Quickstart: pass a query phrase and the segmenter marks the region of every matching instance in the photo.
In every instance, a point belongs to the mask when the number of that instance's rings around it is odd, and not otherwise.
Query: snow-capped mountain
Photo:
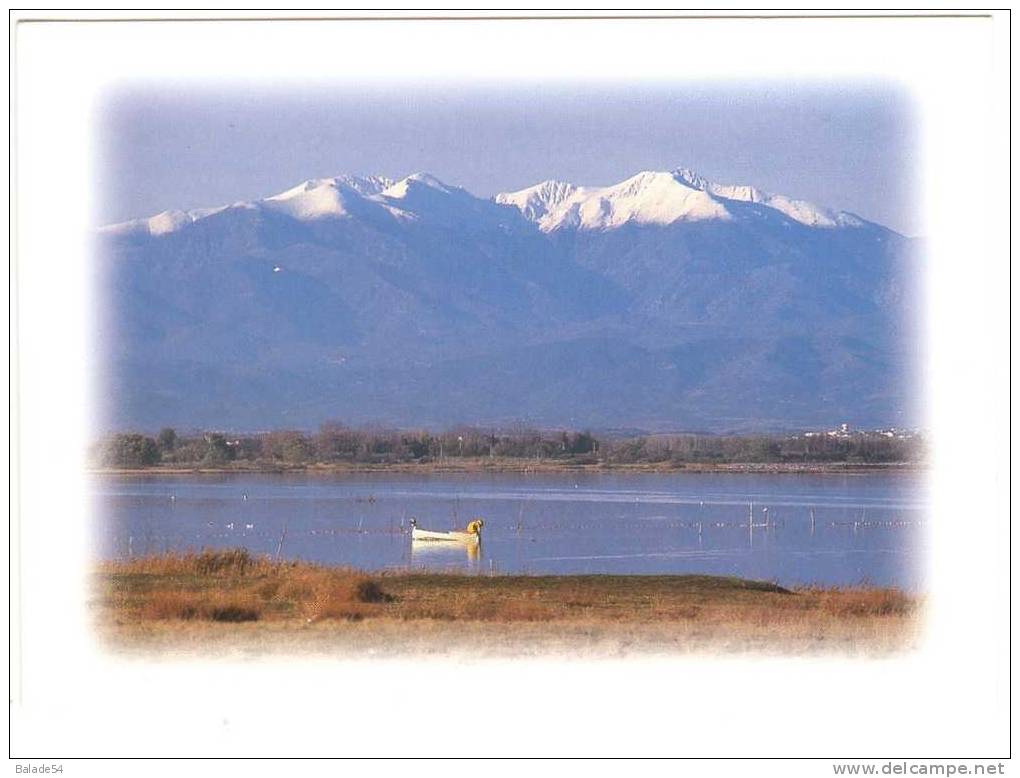
[[[587,229],[611,229],[628,223],[666,225],[680,221],[731,220],[738,218],[785,218],[806,226],[825,228],[865,226],[866,222],[853,214],[829,209],[781,195],[773,195],[750,186],[718,185],[687,169],[680,168],[671,172],[644,171],[617,184],[603,187],[582,186],[549,180],[519,191],[495,195],[493,202],[514,207],[545,232],[566,228]],[[379,176],[342,176],[309,180],[283,192],[257,201],[189,211],[166,211],[155,216],[100,228],[103,232],[121,234],[143,231],[156,237],[229,209],[272,210],[302,221],[353,216],[373,208],[396,219],[448,218],[458,207],[474,214],[493,213],[484,201],[457,187],[449,186],[427,173],[416,173],[398,181]]]
[[[861,227],[865,222],[852,214],[826,209],[807,202],[764,192],[753,187],[714,184],[688,169],[681,168],[670,172],[645,171],[617,184],[604,187],[582,187],[554,181],[547,181],[516,192],[499,194],[495,201],[517,207],[526,218],[535,222],[546,232],[566,228],[589,229],[611,229],[627,223],[666,225],[680,221],[731,220],[738,218],[784,217],[809,227]]]
[[[446,185],[430,174],[416,173],[398,181],[379,176],[362,177],[349,175],[309,180],[283,192],[260,200],[239,202],[231,205],[185,211],[166,211],[151,217],[106,226],[99,229],[102,234],[159,236],[177,231],[191,224],[227,211],[247,211],[280,213],[302,223],[322,219],[359,218],[388,218],[397,221],[417,220],[446,223],[465,218],[490,218],[496,215],[506,216],[506,212],[460,188]]]
[[[907,420],[911,342],[903,329],[912,322],[914,242],[859,217],[746,186],[717,185],[684,168],[668,172],[644,172],[605,188],[550,181],[485,200],[423,172],[396,181],[377,176],[312,179],[270,197],[208,209],[173,211],[100,229],[97,249],[109,302],[103,337],[110,346],[108,423],[113,426],[204,425],[258,428],[314,425],[328,418],[412,425],[526,422],[543,425],[726,429],[814,426],[837,418],[861,424],[902,424]]]

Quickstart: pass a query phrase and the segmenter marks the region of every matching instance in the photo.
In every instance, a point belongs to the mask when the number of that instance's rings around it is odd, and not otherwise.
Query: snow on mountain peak
[[[426,220],[450,224],[478,219],[499,221],[498,206],[511,206],[546,233],[557,229],[606,230],[629,224],[667,225],[679,222],[721,221],[770,215],[815,228],[860,227],[867,223],[852,214],[821,207],[808,202],[765,192],[750,186],[715,184],[687,167],[668,171],[643,171],[619,183],[601,187],[580,186],[551,179],[515,192],[501,193],[487,202],[458,187],[448,186],[432,175],[421,171],[398,181],[379,176],[340,175],[331,178],[311,179],[269,198],[217,208],[162,212],[154,216],[101,228],[101,233],[163,236],[228,208],[267,209],[304,221],[325,218],[346,218],[379,209],[396,219]]]
[[[377,176],[362,177],[349,175],[341,175],[330,178],[308,180],[288,190],[260,201],[262,205],[272,210],[285,213],[300,220],[315,219],[325,217],[340,217],[348,215],[351,199],[376,195],[394,184],[392,180]]]
[[[150,218],[146,221],[150,235],[159,235],[174,231],[180,227],[192,221],[191,217],[185,212],[173,210],[168,210]]]
[[[390,179],[378,176],[359,176],[343,174],[338,176],[327,178],[309,179],[294,187],[266,199],[273,200],[279,200],[290,199],[298,196],[305,192],[326,188],[351,190],[363,196],[370,196],[378,193],[395,183]]]
[[[610,229],[629,222],[641,224],[669,224],[679,220],[694,221],[709,219],[727,220],[732,218],[725,206],[700,189],[696,189],[678,180],[670,172],[644,171],[617,184],[605,187],[581,187],[560,182],[549,181],[515,192],[496,195],[495,202],[516,206],[525,217],[538,223],[540,229],[547,232],[564,227],[583,229]]]
[[[335,185],[349,188],[366,197],[378,194],[394,184],[394,180],[386,177],[378,176],[356,176],[344,174],[331,179]]]
[[[302,222],[324,218],[348,218],[376,212],[401,220],[437,219],[448,223],[454,212],[482,214],[493,205],[488,201],[477,198],[460,188],[446,185],[430,173],[418,172],[398,181],[380,176],[341,175],[329,178],[310,179],[279,193],[260,200],[237,203],[219,208],[188,211],[167,211],[147,219],[140,219],[99,228],[102,234],[162,236],[176,231],[193,222],[227,209],[266,210],[284,214]]]
[[[120,235],[138,235],[161,236],[175,231],[197,219],[222,209],[200,209],[188,212],[177,210],[167,210],[148,218],[137,219],[100,228],[99,232],[103,234]]]
[[[421,183],[432,188],[449,191],[449,187],[432,175],[426,172],[417,172],[404,179],[409,182]]]
[[[629,221],[652,224],[669,224],[676,221],[729,220],[733,217],[724,205],[704,191],[677,180],[672,174],[655,171],[645,171],[605,190],[599,201],[611,204],[611,213],[604,222],[586,223],[582,220],[583,226],[612,227]]]
[[[138,219],[99,228],[101,234],[147,234],[151,236],[161,236],[174,232],[191,223],[229,209],[256,209],[263,208],[288,215],[299,220],[309,220],[327,217],[344,217],[348,215],[351,202],[363,198],[372,198],[395,184],[393,180],[382,176],[359,176],[344,174],[334,177],[307,180],[285,191],[257,201],[241,201],[228,206],[194,209],[189,211],[169,210],[148,218]]]
[[[413,189],[424,187],[448,194],[452,192],[453,188],[449,187],[430,174],[423,172],[419,172],[393,183],[379,194],[386,198],[395,199],[404,199]]]
[[[828,209],[806,201],[790,198],[783,195],[774,195],[748,185],[724,185],[711,182],[688,168],[678,168],[672,173],[678,180],[719,198],[763,205],[779,212],[796,222],[807,226],[824,228],[843,227],[863,227],[864,221],[850,213]]]
[[[320,218],[330,216],[343,216],[347,214],[347,205],[344,190],[329,179],[311,180],[284,192],[264,199],[261,203],[265,207],[275,211],[284,213],[300,220]]]
[[[780,213],[783,217],[807,226],[825,228],[862,226],[865,222],[852,214],[823,208],[807,202],[765,192],[748,185],[723,185],[712,182],[691,169],[682,167],[671,171],[643,171],[617,184],[604,187],[580,187],[570,184],[548,181],[519,191],[499,194],[494,198],[496,202],[517,207],[523,215],[547,232],[562,228],[593,229],[611,229],[626,223],[667,225],[676,222],[714,220],[728,221],[735,218],[735,203],[756,204]]]
[[[526,218],[532,221],[539,222],[552,210],[579,192],[581,188],[568,183],[552,180],[548,180],[527,188],[511,193],[505,193],[497,194],[494,199],[498,204],[513,206],[519,209]]]
[[[682,167],[674,170],[672,174],[677,180],[688,185],[695,189],[706,190],[710,184],[707,179],[691,169]]]

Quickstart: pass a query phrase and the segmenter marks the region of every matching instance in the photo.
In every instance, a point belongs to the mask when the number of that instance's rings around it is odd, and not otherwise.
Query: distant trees
[[[428,457],[432,449],[433,439],[428,433],[418,433],[417,435],[409,436],[403,436],[401,442],[412,458],[419,460]]]
[[[157,436],[156,441],[161,452],[173,452],[177,438],[176,432],[173,428],[167,427],[161,430]]]
[[[586,431],[570,437],[567,450],[573,454],[585,454],[592,453],[596,450],[597,442],[590,432]]]
[[[112,467],[146,467],[157,463],[160,459],[159,447],[154,439],[138,434],[116,434],[100,446],[99,455],[102,464]]]
[[[314,446],[301,431],[279,431],[266,434],[261,439],[261,451],[264,457],[290,464],[302,464],[313,460]]]
[[[203,465],[216,466],[222,465],[234,459],[235,455],[223,434],[210,433],[205,435],[206,450],[201,462]]]
[[[361,447],[360,437],[357,432],[335,422],[329,422],[322,425],[318,434],[315,439],[315,445],[316,457],[321,461],[354,461]]]
[[[924,458],[924,440],[919,437],[891,437],[878,433],[858,433],[847,437],[787,435],[716,436],[712,435],[663,435],[618,439],[605,442],[600,449],[600,460],[612,463],[670,463],[674,464],[807,463],[841,462],[863,464],[873,464],[897,462],[917,462]]]
[[[598,438],[589,431],[546,431],[523,428],[499,431],[464,427],[442,432],[353,428],[331,421],[314,433],[290,430],[231,436],[216,432],[179,436],[173,428],[163,428],[155,438],[133,433],[114,435],[93,447],[93,461],[103,467],[145,467],[161,463],[191,466],[221,467],[234,462],[253,465],[300,466],[319,463],[386,464],[444,462],[461,459],[514,459],[562,461],[566,463],[655,464],[680,467],[686,464],[769,463],[868,463],[917,462],[924,457],[924,439],[876,433],[857,433],[850,435],[763,435],[729,436],[686,434]]]

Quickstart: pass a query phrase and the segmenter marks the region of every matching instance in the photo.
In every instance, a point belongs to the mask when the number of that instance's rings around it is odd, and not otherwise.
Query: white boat
[[[412,518],[410,521],[412,541],[428,541],[470,543],[479,543],[481,535],[481,529],[484,523],[482,519],[476,519],[469,523],[466,529],[461,531],[432,531],[418,528],[416,520]]]

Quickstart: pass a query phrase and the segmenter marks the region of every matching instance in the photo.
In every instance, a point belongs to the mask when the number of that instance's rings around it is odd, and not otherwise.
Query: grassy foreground
[[[896,590],[867,588],[787,590],[772,584],[731,578],[690,575],[650,576],[483,576],[404,572],[367,575],[358,571],[252,557],[242,549],[198,554],[157,556],[100,564],[95,575],[92,606],[101,638],[112,650],[166,654],[269,654],[309,652],[354,656],[456,654],[503,656],[559,654],[609,656],[639,653],[740,652],[885,654],[912,648],[918,640],[919,600]]]

